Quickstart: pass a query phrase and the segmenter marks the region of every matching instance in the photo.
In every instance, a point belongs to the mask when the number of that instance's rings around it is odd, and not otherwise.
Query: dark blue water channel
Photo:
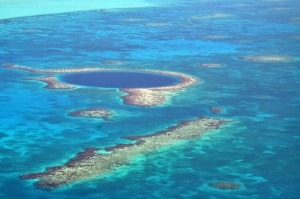
[[[86,86],[96,87],[111,88],[143,88],[160,87],[173,85],[178,84],[182,80],[176,77],[153,73],[137,72],[117,72],[95,72],[75,73],[67,74],[60,76],[60,80],[66,83],[77,85]]]

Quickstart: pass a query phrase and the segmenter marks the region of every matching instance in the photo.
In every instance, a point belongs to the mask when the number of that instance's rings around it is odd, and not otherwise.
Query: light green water
[[[153,2],[150,2],[146,0],[87,0],[89,1],[79,0],[75,1],[69,0],[62,0],[64,1],[58,0],[0,0],[0,19],[5,19],[18,17],[31,16],[46,14],[54,14],[66,12],[80,11],[89,10],[103,9],[118,8],[133,8],[142,7],[157,6],[157,4]]]

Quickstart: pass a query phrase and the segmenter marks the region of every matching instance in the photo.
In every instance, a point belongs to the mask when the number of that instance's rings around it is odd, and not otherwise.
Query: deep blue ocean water
[[[299,37],[300,31],[299,18],[300,2],[295,0],[279,1],[252,1],[248,0],[236,1],[182,1],[178,0],[166,7],[141,8],[137,9],[115,9],[103,11],[91,11],[0,20],[0,64],[15,64],[33,67],[38,69],[49,68],[69,68],[89,66],[104,67],[101,62],[107,60],[119,60],[127,63],[123,65],[104,65],[112,68],[153,69],[180,72],[196,76],[202,80],[199,84],[189,88],[173,97],[166,105],[149,108],[124,105],[119,97],[125,95],[117,89],[103,89],[88,87],[65,91],[43,89],[44,84],[36,81],[25,81],[24,78],[41,76],[38,74],[1,68],[0,73],[0,159],[0,198],[128,198],[133,199],[168,198],[282,198],[293,199],[299,198],[300,166],[300,134],[300,61],[276,63],[241,61],[240,56],[276,54],[295,57],[299,60]],[[121,136],[148,134],[164,129],[181,121],[201,116],[218,117],[237,121],[225,128],[206,135],[201,139],[170,147],[136,158],[134,162],[105,177],[83,182],[49,192],[34,188],[33,181],[20,181],[19,176],[27,173],[43,171],[46,167],[60,165],[64,163],[78,152],[88,147],[105,147],[124,142]],[[109,121],[85,118],[71,118],[66,115],[70,110],[90,108],[101,107],[114,110],[117,114]],[[234,191],[224,191],[211,188],[206,184],[213,181],[233,181],[242,184],[241,189]],[[196,20],[190,17],[211,15],[215,13],[224,13],[232,15],[226,18]],[[218,63],[223,65],[218,68],[206,68],[199,65],[204,63]],[[211,107],[222,107],[225,111],[217,115],[210,111]],[[168,23],[162,27],[145,26],[146,23]],[[226,36],[219,39],[208,39],[208,35]],[[145,21],[132,21],[128,18],[141,18]]]
[[[87,86],[91,87],[114,88],[149,88],[156,87],[169,86],[177,84],[182,81],[177,77],[158,74],[153,73],[137,72],[87,72],[85,73],[74,73],[62,75],[58,78],[62,81],[74,85]]]

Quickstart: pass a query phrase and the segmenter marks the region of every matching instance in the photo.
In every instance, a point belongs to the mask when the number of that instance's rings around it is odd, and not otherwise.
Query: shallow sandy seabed
[[[207,133],[220,128],[229,123],[229,121],[212,118],[202,118],[204,117],[193,120],[181,122],[180,124],[168,128],[168,129],[144,136],[129,136],[124,138],[134,141],[132,144],[119,144],[112,147],[104,148],[104,150],[111,153],[99,153],[99,148],[89,148],[82,152],[78,153],[76,157],[69,160],[65,165],[49,168],[44,172],[28,174],[21,176],[21,179],[38,179],[35,186],[45,189],[50,189],[69,184],[82,180],[86,180],[101,176],[102,175],[110,173],[120,166],[129,164],[132,159],[136,157],[156,150],[168,146],[184,141],[194,139],[198,139]]]
[[[20,70],[36,73],[50,73],[54,74],[73,73],[87,72],[106,71],[123,71],[144,72],[171,76],[179,78],[181,82],[175,85],[161,87],[149,88],[137,88],[119,89],[123,92],[127,93],[127,95],[121,97],[124,101],[125,104],[139,106],[155,106],[163,104],[174,94],[186,88],[196,84],[200,81],[195,77],[181,73],[165,71],[153,70],[148,70],[144,69],[140,70],[122,69],[116,69],[98,68],[92,67],[76,68],[54,69],[36,69],[29,67],[8,64],[3,67]],[[70,89],[77,88],[73,85],[67,84],[59,81],[55,76],[46,77],[38,78],[26,78],[29,80],[33,80],[42,81],[48,84],[44,88],[53,89]]]

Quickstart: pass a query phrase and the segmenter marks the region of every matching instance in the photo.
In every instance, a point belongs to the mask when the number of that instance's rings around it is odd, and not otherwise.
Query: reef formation
[[[295,59],[294,57],[290,56],[274,55],[262,55],[258,56],[244,56],[240,57],[240,59],[248,61],[261,62],[283,62],[294,61]]]
[[[211,109],[210,109],[212,113],[216,114],[223,113],[224,112],[223,108],[219,107],[211,107]]]
[[[104,120],[108,120],[111,115],[113,115],[113,113],[112,111],[108,109],[98,108],[89,108],[91,109],[78,110],[70,112],[68,115],[72,117],[79,117],[96,118],[100,118]]]
[[[29,67],[8,64],[4,66],[7,68],[21,70],[36,73],[43,73],[52,74],[52,76],[43,77],[39,78],[27,78],[27,80],[33,80],[42,81],[48,84],[44,87],[50,89],[73,89],[78,87],[60,81],[54,74],[74,73],[91,72],[108,71],[141,72],[158,74],[176,77],[181,81],[177,84],[169,86],[158,87],[152,88],[135,88],[119,89],[123,92],[128,94],[121,97],[124,101],[125,104],[139,106],[155,106],[160,105],[166,103],[169,98],[177,92],[181,91],[186,88],[196,84],[199,82],[199,79],[189,75],[181,73],[175,72],[141,69],[143,70],[119,69],[113,69],[90,67],[79,68],[45,69],[36,69]]]
[[[120,65],[125,64],[125,62],[116,60],[109,60],[105,61],[102,61],[101,64],[108,65]]]
[[[216,68],[222,66],[221,64],[215,63],[202,63],[204,64],[200,64],[200,66],[208,68]]]
[[[169,26],[169,24],[164,22],[159,22],[155,23],[145,23],[144,26],[155,27],[162,27]]]
[[[43,172],[33,173],[20,176],[21,179],[37,179],[36,187],[44,189],[51,189],[81,181],[103,176],[103,175],[111,173],[121,166],[129,164],[135,157],[149,153],[161,148],[173,145],[180,142],[199,138],[207,133],[219,128],[220,128],[229,123],[229,121],[219,119],[202,117],[194,120],[185,121],[161,131],[152,134],[137,136],[128,136],[123,138],[132,140],[132,143],[126,144],[120,144],[102,149],[96,148],[88,148],[77,154],[77,156],[69,160],[68,162],[61,166],[52,167]],[[105,153],[101,152],[105,149]]]
[[[190,19],[195,20],[201,20],[212,19],[216,19],[229,18],[233,17],[233,15],[225,13],[213,13],[215,14],[211,14],[202,16],[194,16],[190,17]]]
[[[44,88],[51,89],[71,89],[76,88],[76,86],[58,81],[54,76],[46,76],[48,77],[34,78],[27,78],[24,80],[32,80],[41,81],[47,84]]]
[[[208,185],[214,188],[220,189],[223,190],[235,190],[240,188],[240,184],[234,182],[226,181],[222,181],[218,182],[214,182],[208,183]]]

